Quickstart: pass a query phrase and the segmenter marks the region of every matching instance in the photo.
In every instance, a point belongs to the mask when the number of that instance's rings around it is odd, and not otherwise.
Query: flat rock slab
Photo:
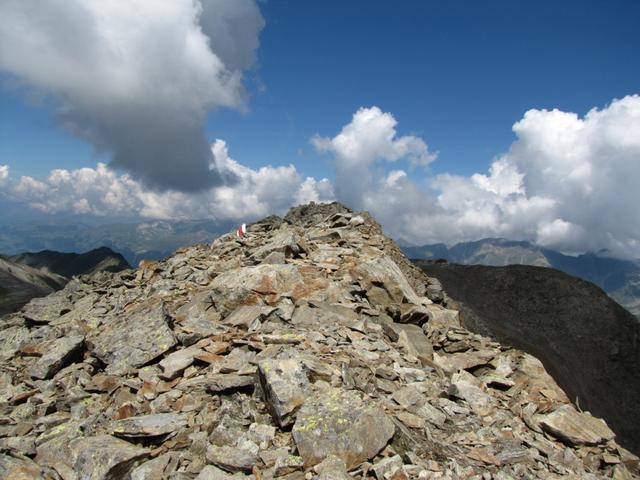
[[[265,397],[265,401],[274,420],[280,426],[290,425],[293,421],[293,414],[306,400],[309,383],[302,363],[296,359],[269,359],[258,363],[258,375]]]
[[[256,465],[260,462],[257,455],[250,451],[236,447],[230,446],[219,446],[211,445],[207,448],[206,457],[207,461],[231,472],[251,472]]]
[[[123,373],[132,368],[139,367],[149,362],[176,345],[176,340],[168,324],[169,318],[161,302],[157,302],[152,305],[144,304],[133,312],[115,317],[100,330],[93,340],[94,346],[94,354],[107,365],[106,373]]]
[[[150,453],[147,449],[135,446],[130,443],[108,435],[98,435],[100,436],[78,438],[72,441],[70,445],[74,472],[82,472],[82,480],[115,480],[129,477],[129,473],[136,463],[146,457]]]
[[[199,348],[190,347],[185,349],[175,351],[164,358],[159,364],[162,368],[164,372],[159,375],[163,380],[172,380],[182,373],[182,372],[194,362],[194,357],[205,352]]]
[[[332,388],[326,388],[304,403],[298,412],[292,433],[299,452],[303,459],[305,467],[313,466],[321,462],[330,455],[335,455],[344,461],[348,469],[352,469],[361,463],[372,458],[384,448],[395,432],[394,424],[381,408],[374,406],[367,406],[356,392]]]
[[[571,446],[584,445],[596,445],[605,442],[614,438],[615,434],[612,432],[604,421],[587,414],[576,411],[574,407],[570,405],[564,405],[551,413],[538,416],[539,424],[542,429],[560,440],[564,443]]]
[[[74,336],[64,337],[55,340],[47,344],[46,352],[29,371],[30,377],[38,379],[48,379],[52,377],[62,368],[69,364],[74,357],[81,353],[84,343],[84,337],[78,335]]]
[[[172,413],[160,413],[127,418],[122,420],[118,420],[111,423],[111,429],[114,435],[125,437],[150,437],[163,435],[174,432],[187,426],[187,422],[185,417],[181,415]]]
[[[217,393],[230,390],[241,389],[254,386],[255,382],[254,377],[249,375],[227,374],[215,374],[207,377],[205,381],[206,387],[207,390],[212,393]]]
[[[237,473],[231,474],[224,471],[212,465],[206,465],[199,473],[195,480],[221,480],[240,479],[244,479],[253,480],[255,477],[252,475],[246,475],[241,473]]]
[[[360,264],[354,269],[353,276],[360,281],[363,287],[369,290],[377,286],[381,285],[386,295],[376,296],[377,300],[378,306],[385,307],[390,304],[399,304],[405,302],[412,303],[416,305],[423,303],[421,298],[417,295],[396,263],[390,258],[386,256],[381,256]]]

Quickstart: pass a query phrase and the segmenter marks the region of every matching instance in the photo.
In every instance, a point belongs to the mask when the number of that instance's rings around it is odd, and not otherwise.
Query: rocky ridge
[[[605,422],[575,408],[536,358],[461,328],[457,311],[447,308],[441,287],[412,266],[367,214],[356,214],[339,205],[311,205],[295,208],[283,219],[274,216],[250,225],[244,239],[228,233],[207,246],[184,248],[162,262],[144,262],[138,270],[73,279],[61,292],[29,302],[20,313],[3,317],[0,338],[0,477],[26,479],[243,479],[400,479],[638,478],[638,459],[619,445]]]

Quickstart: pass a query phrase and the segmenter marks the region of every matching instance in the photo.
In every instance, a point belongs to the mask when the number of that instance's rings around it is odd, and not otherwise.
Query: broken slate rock
[[[232,446],[221,446],[211,445],[207,448],[206,457],[207,461],[225,470],[232,472],[241,472],[239,471],[251,472],[256,465],[260,462],[256,453],[248,450]]]
[[[541,428],[564,443],[570,446],[587,445],[596,445],[607,441],[613,439],[615,435],[603,420],[592,416],[588,414],[578,412],[572,405],[563,405],[552,413],[539,416],[539,424]]]
[[[331,455],[313,468],[319,473],[318,480],[352,480],[352,477],[347,473],[345,461],[341,458],[334,455]]]
[[[81,353],[84,343],[84,336],[69,336],[57,339],[48,344],[46,352],[29,371],[31,377],[38,379],[48,379],[52,377],[61,369],[73,360],[73,358]]]
[[[237,479],[239,480],[244,479],[253,480],[255,476],[251,475],[245,475],[241,473],[230,474],[212,465],[206,465],[199,473],[195,480],[224,480]]]
[[[127,315],[121,314],[111,320],[93,340],[95,346],[94,353],[98,358],[108,365],[106,373],[123,373],[134,367],[139,367],[156,358],[174,346],[176,341],[168,324],[169,318],[161,302],[150,305],[146,303]]]
[[[111,427],[114,435],[125,437],[151,437],[163,435],[176,431],[187,426],[187,421],[183,415],[171,413],[158,413],[154,414],[132,417],[112,422]]]
[[[70,447],[74,471],[83,473],[82,480],[113,480],[127,478],[129,473],[136,463],[150,454],[148,450],[108,435],[97,435],[99,436],[77,438],[71,442]]]
[[[258,374],[268,408],[275,422],[281,426],[290,425],[294,420],[293,415],[306,399],[309,382],[302,363],[295,358],[288,359],[268,359],[258,363]]]
[[[330,455],[335,455],[342,459],[350,469],[372,458],[383,449],[393,435],[395,427],[393,423],[383,410],[376,406],[366,404],[356,392],[327,387],[305,402],[299,411],[292,432],[294,440],[306,467],[315,466]]]
[[[227,374],[217,374],[206,377],[206,387],[209,392],[214,393],[223,392],[229,390],[241,389],[254,386],[255,382],[254,377],[249,375]]]

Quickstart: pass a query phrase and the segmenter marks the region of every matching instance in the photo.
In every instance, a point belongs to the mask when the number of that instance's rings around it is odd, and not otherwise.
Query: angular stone
[[[598,445],[614,438],[615,434],[609,428],[603,419],[596,418],[586,413],[579,413],[572,405],[564,405],[549,414],[538,416],[539,424],[542,429],[560,440],[564,443],[571,446],[586,445]]]
[[[206,457],[207,461],[216,465],[228,471],[235,472],[243,471],[247,472],[251,472],[255,466],[259,463],[259,459],[256,453],[251,451],[233,446],[221,446],[211,445],[207,448]]]
[[[462,371],[453,375],[451,379],[451,383],[449,389],[449,394],[458,398],[464,399],[470,406],[475,413],[480,416],[486,416],[493,410],[491,396],[484,392],[476,383],[476,379],[466,371]]]
[[[433,357],[433,347],[431,343],[420,327],[416,325],[409,324],[405,325],[397,325],[399,332],[398,345],[404,348],[407,352],[409,354],[419,359],[423,364],[427,364],[431,362]]]
[[[391,303],[399,304],[404,302],[411,303],[418,305],[423,303],[410,285],[397,264],[387,256],[380,256],[357,265],[352,274],[361,284],[364,288],[368,290],[375,286],[379,286],[386,292],[388,299],[379,301],[379,306],[385,307]]]
[[[302,363],[296,359],[268,359],[258,363],[258,375],[265,397],[265,401],[274,420],[279,426],[289,425],[294,422],[293,414],[304,402],[308,393],[309,383]]]
[[[217,311],[210,292],[197,293],[189,302],[178,309],[175,314],[176,323],[182,332],[177,335],[182,344],[192,344],[203,338],[215,334],[219,329],[220,315]]]
[[[168,325],[169,318],[161,302],[156,302],[152,304],[143,304],[130,313],[113,318],[92,340],[94,344],[94,354],[108,365],[106,373],[123,373],[134,367],[139,367],[151,361],[174,346],[176,341],[171,330]]]
[[[131,480],[151,480],[162,479],[172,472],[165,471],[172,459],[172,454],[165,454],[145,462],[134,469],[131,473]]]
[[[259,295],[265,295],[283,293],[291,290],[295,284],[304,281],[297,266],[288,264],[282,265],[259,265],[229,270],[217,276],[210,285],[217,300],[216,307],[220,312],[229,313],[239,306],[248,303],[255,303],[254,298]]]
[[[254,479],[254,475],[245,475],[241,473],[230,474],[212,465],[206,465],[199,473],[195,480],[222,480],[239,479],[237,480],[246,479]]]
[[[99,436],[77,438],[70,443],[71,458],[74,471],[82,474],[82,479],[93,480],[115,480],[129,477],[130,472],[136,463],[149,455],[148,450],[108,435],[97,435]]]
[[[247,306],[243,305],[235,309],[229,316],[224,319],[223,323],[228,325],[240,327],[247,329],[251,332],[257,330],[262,319],[272,311],[276,309],[269,307],[264,307],[257,305],[249,305]]]
[[[384,458],[373,466],[373,470],[377,480],[385,480],[393,475],[395,471],[403,467],[404,463],[400,455],[394,455],[396,456]]]
[[[30,377],[40,379],[48,379],[52,377],[62,368],[72,361],[72,359],[80,354],[84,345],[84,336],[74,335],[57,339],[47,344],[46,348],[46,352],[29,371]]]
[[[385,447],[395,430],[393,422],[379,407],[366,405],[355,391],[346,391],[334,388],[327,388],[306,401],[299,411],[292,432],[294,440],[307,468],[319,463],[330,455],[336,455],[346,463],[348,470],[372,458]]]
[[[182,415],[171,413],[157,413],[118,420],[111,423],[111,429],[114,435],[127,438],[148,437],[158,436],[168,434],[186,427],[187,423],[186,418]]]
[[[10,480],[43,480],[46,478],[42,469],[38,464],[26,457],[22,458],[16,458],[0,452],[0,478]]]
[[[399,323],[407,324],[411,324],[421,326],[426,323],[429,319],[429,310],[425,307],[421,305],[403,305],[399,319],[398,318]]]
[[[318,480],[352,480],[353,478],[348,474],[344,460],[338,456],[330,455],[320,463],[316,465],[314,469],[319,473]]]
[[[194,357],[205,352],[198,348],[187,348],[185,349],[178,350],[170,354],[158,363],[164,371],[158,376],[165,380],[172,380],[182,373],[182,372],[194,362]]]
[[[218,374],[207,376],[205,381],[206,387],[209,392],[216,393],[223,392],[229,390],[241,389],[254,386],[255,382],[254,377],[249,375],[227,374]]]

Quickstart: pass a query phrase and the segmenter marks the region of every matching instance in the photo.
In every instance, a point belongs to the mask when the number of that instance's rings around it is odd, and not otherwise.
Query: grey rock
[[[307,400],[298,413],[292,432],[297,447],[306,467],[310,467],[319,463],[330,455],[336,455],[346,463],[348,470],[372,458],[383,449],[394,433],[394,426],[390,419],[379,407],[367,406],[355,392],[331,388],[327,388]]]
[[[187,426],[187,419],[182,415],[171,413],[158,413],[128,418],[111,422],[111,429],[114,435],[129,438],[159,436],[174,432]]]
[[[159,374],[160,378],[167,380],[171,380],[179,375],[194,362],[194,356],[204,352],[198,348],[187,348],[185,349],[178,350],[168,355],[158,363],[163,368],[163,373]]]
[[[206,387],[209,392],[216,393],[224,392],[230,390],[240,389],[254,386],[255,382],[254,377],[249,375],[227,374],[217,374],[206,377],[205,382]]]
[[[302,363],[296,359],[269,359],[258,363],[258,374],[260,383],[265,396],[265,401],[274,420],[280,426],[290,425],[294,420],[293,415],[305,400],[308,393],[309,383]]]
[[[385,458],[374,464],[373,469],[375,475],[378,480],[385,480],[389,477],[392,476],[395,471],[403,467],[404,463],[399,454],[394,456]]]
[[[176,340],[168,324],[169,318],[161,302],[156,302],[151,304],[143,304],[127,315],[120,315],[112,319],[93,340],[95,346],[94,354],[108,365],[107,373],[122,373],[134,367],[139,367],[158,357],[176,344]],[[130,327],[135,324],[135,328]]]
[[[334,455],[330,455],[313,468],[319,473],[318,480],[352,480],[352,477],[348,474],[345,463],[343,459]]]
[[[607,441],[613,439],[615,435],[602,419],[595,418],[590,415],[576,411],[571,405],[564,405],[548,415],[540,415],[538,420],[541,428],[570,446],[585,445],[596,445]]]
[[[230,474],[212,465],[206,465],[199,473],[195,480],[220,480],[239,479],[237,480],[246,479],[252,479],[255,477],[252,475],[245,475],[241,473]]]
[[[63,337],[48,343],[46,346],[46,352],[29,371],[31,377],[39,379],[48,379],[55,375],[58,371],[69,363],[72,359],[80,354],[84,345],[84,336],[73,335],[73,336]]]
[[[149,455],[149,450],[135,446],[127,442],[108,435],[98,435],[98,436],[78,438],[71,442],[70,447],[73,470],[81,474],[80,479],[85,480],[117,480],[128,477],[135,464]]]
[[[235,472],[245,471],[246,472],[251,472],[255,466],[259,464],[260,461],[256,453],[240,448],[233,446],[222,446],[210,445],[207,450],[206,455],[207,461],[216,465],[228,471]]]

